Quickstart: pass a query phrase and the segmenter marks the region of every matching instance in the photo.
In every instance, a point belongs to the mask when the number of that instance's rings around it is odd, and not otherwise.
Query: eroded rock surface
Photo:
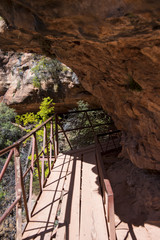
[[[4,101],[8,105],[16,109],[17,113],[25,113],[28,111],[39,111],[39,106],[43,98],[49,96],[54,100],[55,106],[56,111],[66,111],[67,109],[71,109],[77,106],[77,102],[80,100],[88,101],[91,105],[95,106],[99,106],[97,101],[95,97],[85,90],[79,82],[77,77],[74,72],[63,64],[59,63],[59,71],[61,71],[54,75],[58,75],[54,79],[51,74],[48,73],[48,75],[44,80],[42,76],[40,83],[40,87],[36,87],[33,80],[35,76],[35,74],[33,70],[35,66],[37,66],[42,58],[42,57],[34,54],[28,53],[24,53],[5,52],[1,51],[0,54],[0,101]],[[46,67],[44,69],[44,77],[45,75]]]
[[[5,20],[1,19],[0,48],[7,50],[15,50],[42,53],[51,56],[57,56],[60,61],[71,67],[78,76],[84,88],[99,99],[103,107],[112,117],[117,127],[123,131],[123,150],[122,154],[130,157],[131,161],[139,167],[144,168],[160,170],[160,93],[160,18],[160,1],[156,0],[152,1],[148,0],[85,0],[81,1],[51,0],[48,1],[34,0],[7,0],[0,3],[0,14]]]

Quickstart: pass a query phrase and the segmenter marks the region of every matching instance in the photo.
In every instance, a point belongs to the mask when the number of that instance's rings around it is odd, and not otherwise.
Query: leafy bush
[[[34,75],[33,79],[32,79],[34,87],[41,88],[41,81],[46,81],[50,79],[55,80],[59,79],[59,74],[62,70],[62,65],[58,60],[54,59],[47,58],[42,56],[36,65],[37,66],[32,67],[32,69],[31,70]]]
[[[54,106],[53,99],[52,99],[49,97],[45,98],[42,101],[39,109],[40,109],[36,114],[32,112],[28,112],[22,115],[17,115],[16,118],[16,123],[18,124],[22,124],[25,128],[26,126],[26,131],[29,132],[34,128],[38,126],[48,119],[51,114],[53,115],[54,113]]]
[[[4,103],[0,103],[0,149],[2,149],[10,145],[17,140],[22,136],[22,131],[16,126],[11,122],[14,122],[15,120],[16,114],[14,110],[10,108]]]

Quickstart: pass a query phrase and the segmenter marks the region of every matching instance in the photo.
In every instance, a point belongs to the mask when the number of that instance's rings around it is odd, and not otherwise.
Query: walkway
[[[93,148],[89,148],[88,151],[71,152],[70,154],[66,155],[60,154],[48,179],[41,195],[23,235],[23,240],[28,240],[33,239],[40,240],[44,239],[71,240],[94,240],[104,240],[108,239],[108,236],[103,206],[98,177],[96,164],[95,151]]]

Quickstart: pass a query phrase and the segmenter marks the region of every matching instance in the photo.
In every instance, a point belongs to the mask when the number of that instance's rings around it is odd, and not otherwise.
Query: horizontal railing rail
[[[7,147],[4,149],[0,151],[0,156],[1,156],[6,153],[10,150],[19,145],[32,135],[39,130],[46,124],[51,121],[54,117],[55,116],[52,116],[40,125],[34,129],[30,132],[28,133],[17,141],[8,147]]]
[[[76,131],[80,131],[85,129],[89,129],[93,134],[93,141],[96,135],[97,137],[96,129],[102,127],[110,127],[111,129],[114,124],[110,116],[105,113],[104,113],[102,109],[91,109],[89,110],[70,111],[66,113],[57,113],[55,117],[56,121],[56,125],[60,127],[59,128],[57,127],[56,133],[56,137],[58,146],[57,146],[59,149],[59,143],[58,139],[59,134],[63,133],[69,145],[71,150],[73,150],[73,147],[71,143],[67,134],[68,133]],[[78,118],[78,114],[80,114],[83,113],[83,116],[81,116],[81,123],[79,119],[79,123],[74,125],[78,125],[76,127],[74,126],[68,127],[64,129],[63,124],[63,120],[61,123],[61,117],[66,115],[68,116],[73,114],[77,114],[77,118]],[[93,115],[91,119],[90,113],[92,112],[94,116],[95,113],[95,117],[94,121],[96,118],[96,113],[101,113],[102,111],[102,115],[104,115],[103,123],[93,123]],[[84,124],[84,120],[85,122],[85,127]]]
[[[16,206],[16,239],[19,240],[22,238],[22,199],[24,207],[26,216],[26,223],[28,222],[35,206],[36,206],[36,202],[32,207],[33,185],[33,180],[35,167],[37,168],[38,176],[37,176],[39,184],[39,191],[38,198],[41,193],[47,177],[45,173],[45,168],[48,168],[48,176],[50,173],[54,163],[57,156],[57,150],[55,147],[56,140],[55,139],[55,132],[53,128],[53,120],[55,120],[55,116],[50,117],[50,118],[27,134],[10,146],[0,151],[0,156],[5,155],[9,152],[8,156],[2,169],[0,175],[0,182],[2,180],[11,160],[14,158],[15,183],[15,199],[5,211],[0,218],[0,225],[12,211]],[[20,156],[20,149],[22,144],[28,140],[32,141],[31,156],[31,160],[29,165],[23,174],[22,172],[22,166]],[[38,146],[37,133],[39,130],[43,130],[43,138],[42,142],[40,146]],[[25,186],[25,179],[29,173],[30,174],[29,179],[29,188],[28,193],[26,193]],[[49,137],[47,136],[49,132]]]
[[[104,133],[98,134],[97,133],[96,139],[98,140],[96,140],[100,147],[102,153],[106,153],[111,151],[114,150],[119,150],[121,147],[120,143],[121,137],[121,131],[119,130],[111,130],[109,131]],[[105,140],[105,145],[103,145],[103,143]],[[102,140],[99,139],[103,138],[102,139]],[[105,137],[107,138],[104,138]]]
[[[33,186],[34,174],[35,168],[37,171],[37,179],[39,186],[39,193],[36,200],[38,200],[41,193],[48,177],[55,162],[57,158],[59,151],[59,134],[63,133],[65,138],[69,145],[72,151],[73,147],[67,135],[68,132],[78,130],[89,128],[92,132],[94,137],[96,137],[96,133],[95,129],[100,126],[106,125],[108,126],[113,124],[113,121],[106,114],[106,123],[94,124],[88,112],[103,111],[100,109],[95,109],[91,110],[74,111],[66,113],[59,113],[52,116],[47,120],[36,128],[31,131],[10,146],[0,151],[0,156],[8,154],[8,156],[0,174],[0,182],[4,177],[4,175],[8,167],[10,162],[14,158],[15,184],[15,198],[8,208],[2,215],[0,219],[0,225],[16,206],[16,240],[21,240],[22,236],[22,204],[25,210],[26,218],[26,223],[28,223],[34,209],[36,205],[37,201],[32,206]],[[62,114],[73,114],[75,113],[82,113],[83,116],[81,124],[79,127],[69,129],[65,129],[61,120]],[[20,151],[24,142],[31,140],[30,164],[28,164],[26,169],[22,170],[21,156]],[[39,130],[43,130],[43,137],[42,142],[40,147],[37,138],[37,133]],[[25,186],[26,182],[29,178],[29,188],[26,193]],[[107,191],[107,182],[103,181],[105,191]],[[87,118],[87,126],[84,126],[84,122]],[[48,169],[48,174],[46,173],[46,169]]]

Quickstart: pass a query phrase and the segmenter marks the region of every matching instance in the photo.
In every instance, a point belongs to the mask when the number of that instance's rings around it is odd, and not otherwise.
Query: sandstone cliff
[[[48,72],[43,70],[44,80],[42,75],[42,78],[40,82],[40,87],[35,86],[33,79],[34,79],[35,75],[33,70],[35,66],[37,66],[40,61],[42,57],[34,54],[28,53],[23,53],[5,52],[1,51],[0,54],[0,100],[3,101],[8,105],[16,109],[17,113],[25,113],[28,111],[37,111],[41,102],[43,97],[50,96],[54,100],[56,111],[64,111],[68,109],[72,108],[76,106],[78,101],[81,100],[87,101],[94,106],[97,106],[98,102],[90,93],[86,91],[79,82],[77,77],[74,72],[63,64],[55,60],[59,66],[59,71],[53,79],[52,75]]]
[[[81,1],[51,0],[47,1],[29,0],[24,1],[16,0],[7,0],[0,3],[0,15],[5,19],[0,21],[1,28],[0,32],[0,48],[7,50],[11,50],[42,53],[52,57],[56,55],[60,61],[71,67],[78,77],[84,88],[98,98],[102,106],[112,117],[117,127],[123,131],[123,155],[130,157],[131,161],[139,167],[144,168],[160,170],[160,162],[159,158],[160,150],[160,97],[159,93],[160,89],[160,20],[160,2],[157,0],[152,1],[148,0],[85,0]]]

